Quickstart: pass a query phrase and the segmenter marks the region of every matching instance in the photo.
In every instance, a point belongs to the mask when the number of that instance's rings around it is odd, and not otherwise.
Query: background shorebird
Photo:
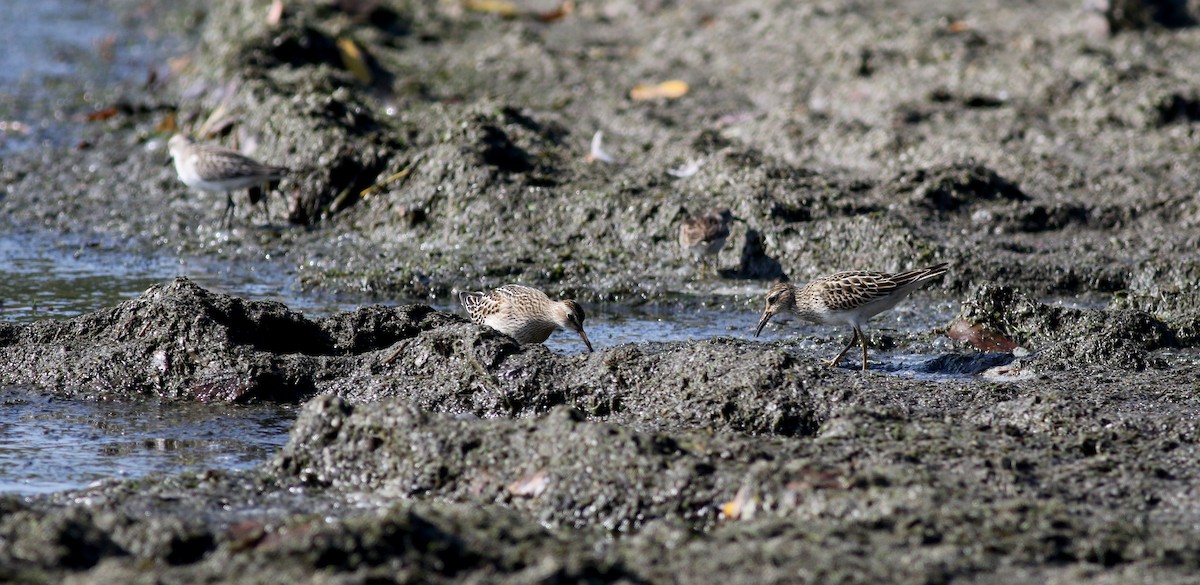
[[[593,348],[583,328],[585,315],[581,306],[574,300],[554,301],[540,290],[520,285],[509,284],[490,291],[460,293],[460,301],[474,323],[488,326],[514,338],[521,343],[542,343],[559,327],[571,329],[578,334],[589,350]]]
[[[219,146],[197,143],[183,134],[177,134],[170,139],[168,145],[179,179],[190,188],[217,193],[226,193],[227,205],[222,217],[222,225],[229,226],[235,204],[231,191],[249,188],[261,189],[263,185],[284,178],[291,170],[285,167],[265,165],[236,151]],[[251,192],[251,204],[256,203],[256,198],[262,201],[269,221],[269,213],[264,192]]]
[[[678,240],[680,247],[684,250],[693,254],[701,264],[703,270],[710,259],[713,265],[713,271],[716,271],[716,257],[725,244],[730,233],[730,224],[735,218],[729,208],[715,208],[705,213],[691,216],[684,220],[679,229]]]
[[[834,368],[856,341],[861,340],[863,354],[862,371],[867,370],[867,340],[861,327],[872,317],[895,306],[911,292],[947,271],[947,264],[943,263],[930,267],[898,273],[863,271],[847,271],[817,278],[800,289],[789,283],[776,283],[767,293],[766,306],[755,331],[756,338],[773,316],[782,312],[790,312],[803,319],[822,324],[849,324],[853,329],[853,336],[844,349],[826,365]]]

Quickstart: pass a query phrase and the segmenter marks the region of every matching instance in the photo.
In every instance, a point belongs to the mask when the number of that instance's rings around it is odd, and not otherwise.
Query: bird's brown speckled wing
[[[510,303],[516,305],[527,305],[533,303],[549,303],[550,299],[545,293],[537,289],[520,285],[510,284],[495,288],[490,294],[499,302]]]
[[[229,149],[212,145],[192,145],[197,162],[195,169],[200,178],[206,181],[216,181],[244,177],[259,177],[275,179],[282,178],[288,174],[289,168],[265,165],[251,158]]]
[[[482,325],[486,317],[497,312],[500,302],[492,290],[489,292],[464,292],[460,293],[460,302],[474,323]]]
[[[720,215],[708,214],[703,216],[701,224],[702,232],[702,237],[704,241],[712,241],[727,238],[730,232],[729,223],[724,220]]]
[[[903,288],[907,288],[934,277],[942,275],[946,272],[946,263],[930,267],[898,273],[888,273],[872,271],[852,271],[840,272],[817,280],[822,283],[821,296],[826,308],[837,311],[848,311],[884,298]]]
[[[848,311],[886,296],[898,287],[887,273],[868,271],[847,271],[838,273],[819,279],[821,300],[828,309],[835,311]]]
[[[695,246],[703,242],[710,242],[727,238],[730,233],[729,222],[719,214],[710,212],[705,214],[694,216],[687,219],[681,224],[679,238],[680,244],[685,247]]]

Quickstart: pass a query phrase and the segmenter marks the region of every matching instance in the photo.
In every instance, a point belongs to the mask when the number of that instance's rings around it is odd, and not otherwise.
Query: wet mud
[[[120,103],[114,114],[79,121],[80,142],[6,153],[0,172],[8,224],[177,253],[286,264],[313,290],[425,301],[514,280],[595,302],[761,305],[756,291],[783,275],[798,280],[846,268],[896,270],[949,261],[951,272],[911,300],[952,299],[962,305],[954,321],[902,332],[870,330],[872,345],[920,357],[919,375],[895,375],[892,360],[825,368],[826,351],[801,339],[760,343],[738,339],[626,344],[572,356],[526,345],[419,302],[309,318],[281,304],[232,298],[179,278],[110,309],[60,321],[0,325],[0,383],[55,395],[111,400],[144,395],[198,402],[281,401],[304,403],[287,445],[262,468],[109,482],[48,496],[0,499],[0,578],[25,582],[503,582],[1186,583],[1200,568],[1196,408],[1200,208],[1197,7],[1185,2],[922,3],[663,2],[541,3],[384,2],[287,3],[276,20],[265,3],[221,2],[128,18],[191,39],[191,47],[146,83],[97,93]],[[223,198],[189,193],[164,163],[172,125],[297,170],[279,186],[267,227],[243,202],[234,229],[218,225]],[[710,207],[729,207],[738,218],[715,275],[702,275],[675,242],[680,220]],[[647,87],[677,78],[688,83],[683,95],[640,100]],[[588,147],[602,130],[602,153]]]
[[[1004,287],[981,291],[962,316],[1004,315],[1005,334],[1053,340],[1053,331],[1085,329],[1094,348],[1132,348],[1155,355],[1152,368],[1114,362],[1113,353],[1076,351],[1066,363],[1028,353],[980,352],[971,347],[929,358],[927,379],[888,375],[885,366],[827,368],[809,347],[737,340],[626,344],[577,355],[558,355],[422,305],[374,306],[313,321],[270,301],[250,301],[213,293],[181,278],[106,312],[5,328],[1,381],[49,392],[111,400],[137,393],[200,401],[306,401],[284,448],[260,470],[116,481],[27,501],[10,498],[0,528],[8,542],[2,567],[15,579],[73,574],[84,582],[155,578],[179,581],[240,577],[267,582],[274,575],[348,571],[401,582],[556,579],[714,582],[806,578],[835,581],[888,578],[906,582],[987,576],[1033,582],[1073,570],[1118,575],[1184,576],[1200,566],[1191,538],[1197,511],[1190,496],[1196,451],[1194,372],[1183,357],[1152,352],[1161,324],[1129,311],[1066,309],[1021,299]],[[962,376],[987,366],[1022,375]],[[1093,381],[1081,395],[1079,377]]]

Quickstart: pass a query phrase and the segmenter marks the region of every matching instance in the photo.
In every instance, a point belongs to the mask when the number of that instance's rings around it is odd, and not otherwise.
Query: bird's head
[[[781,282],[773,285],[766,295],[766,303],[764,311],[757,325],[755,332],[755,337],[759,336],[762,330],[772,317],[782,312],[794,310],[796,301],[795,297],[796,291],[795,286],[786,282]]]
[[[583,323],[585,319],[585,314],[583,309],[580,304],[573,300],[564,300],[559,304],[562,309],[560,317],[560,326],[570,329],[578,333],[590,352],[594,350],[583,328]]]

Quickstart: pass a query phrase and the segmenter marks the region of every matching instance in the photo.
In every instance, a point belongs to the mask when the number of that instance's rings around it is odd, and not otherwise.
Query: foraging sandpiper
[[[943,263],[925,268],[898,273],[863,271],[846,271],[818,278],[800,288],[790,283],[778,283],[769,290],[766,299],[766,307],[758,323],[755,333],[756,338],[773,316],[785,311],[812,322],[824,324],[849,324],[853,329],[853,336],[844,349],[826,365],[834,368],[855,342],[860,340],[863,352],[862,371],[867,370],[867,340],[862,330],[863,325],[872,317],[895,306],[912,291],[947,271],[947,264]]]
[[[235,206],[231,191],[247,188],[261,188],[263,184],[284,178],[291,170],[285,167],[266,165],[233,150],[213,145],[197,143],[183,134],[175,134],[168,143],[170,153],[180,180],[190,188],[217,193],[226,193],[227,205],[222,217],[222,224],[228,226]],[[266,200],[260,191],[259,195],[266,211]],[[254,204],[255,193],[250,196]]]
[[[521,343],[542,343],[559,327],[567,328],[577,332],[590,352],[593,348],[583,328],[585,315],[581,306],[574,300],[554,301],[540,290],[520,285],[509,284],[490,291],[460,293],[460,301],[474,323],[488,326],[514,338]]]
[[[730,233],[730,223],[735,219],[730,209],[726,208],[715,208],[705,213],[692,216],[684,220],[679,229],[678,240],[680,247],[686,251],[691,252],[703,264],[707,258],[713,258],[714,263],[717,255],[724,246]]]

